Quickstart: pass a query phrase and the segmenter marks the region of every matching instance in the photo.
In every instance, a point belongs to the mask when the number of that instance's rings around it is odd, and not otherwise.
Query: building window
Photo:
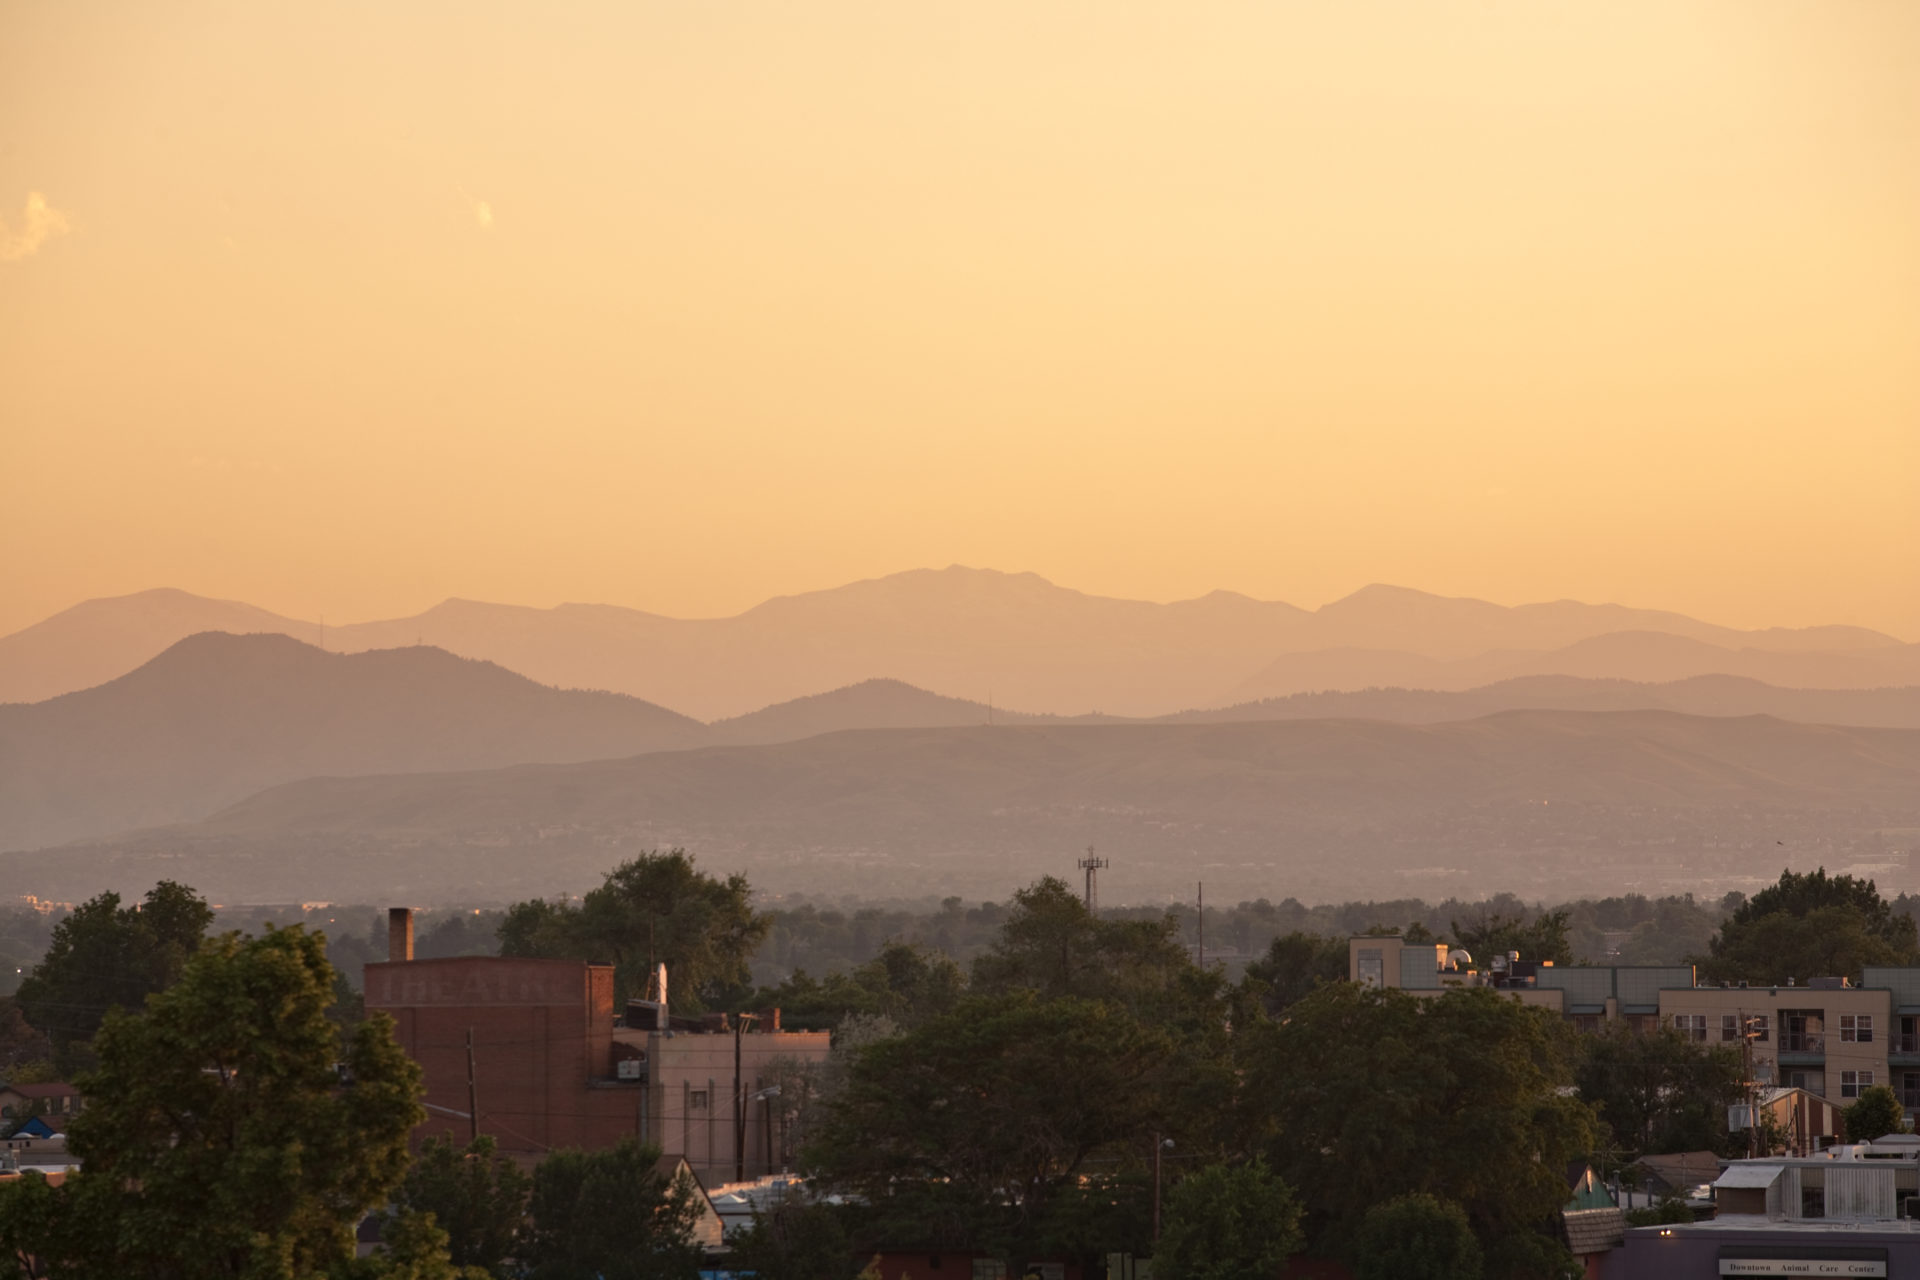
[[[704,1090],[695,1090],[690,1093],[690,1110],[703,1111],[708,1108],[708,1092]]]
[[[1598,1034],[1602,1028],[1602,1015],[1592,1014],[1574,1014],[1569,1018],[1576,1031],[1585,1034]]]
[[[1801,1196],[1800,1217],[1804,1219],[1817,1219],[1825,1217],[1824,1188],[1824,1170],[1802,1168],[1800,1179]]]
[[[1841,1071],[1841,1097],[1848,1099],[1858,1099],[1864,1090],[1872,1087],[1874,1083],[1874,1072],[1870,1070],[1862,1071]]]
[[[1840,1018],[1841,1041],[1845,1042],[1858,1043],[1869,1043],[1874,1040],[1872,1015],[1848,1015],[1842,1014]]]
[[[1673,1020],[1674,1029],[1685,1039],[1704,1042],[1707,1038],[1707,1016],[1703,1014],[1676,1014]]]
[[[1815,1070],[1783,1071],[1783,1083],[1788,1087],[1803,1089],[1816,1095],[1825,1096],[1826,1084],[1824,1072]]]
[[[1764,1043],[1768,1041],[1770,1030],[1770,1019],[1768,1015],[1750,1015],[1746,1019],[1752,1039],[1757,1043]]]
[[[1384,951],[1380,948],[1363,948],[1358,951],[1357,966],[1357,978],[1361,985],[1379,988],[1384,986]]]

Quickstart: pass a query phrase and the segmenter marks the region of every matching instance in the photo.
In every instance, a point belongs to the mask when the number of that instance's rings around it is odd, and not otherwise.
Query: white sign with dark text
[[[1871,1277],[1884,1279],[1888,1274],[1885,1261],[1799,1259],[1723,1259],[1719,1263],[1719,1274],[1723,1277],[1763,1276],[1768,1277]]]

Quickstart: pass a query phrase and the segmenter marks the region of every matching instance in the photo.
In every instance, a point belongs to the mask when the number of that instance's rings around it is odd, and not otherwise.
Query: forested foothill
[[[1654,931],[1681,924],[1705,973],[1774,953],[1843,974],[1866,964],[1920,964],[1910,898],[1883,899],[1870,881],[1791,871],[1750,899],[1610,899],[1546,909],[1514,901],[1361,903],[1311,909],[1291,900],[1209,908],[1202,942],[1189,908],[1088,910],[1074,886],[1045,877],[996,905],[946,900],[923,910],[757,903],[743,877],[714,877],[679,850],[628,860],[578,899],[425,915],[415,955],[510,953],[612,962],[626,992],[666,962],[682,1007],[735,1010],[781,1005],[792,1024],[833,1031],[834,1053],[789,1091],[810,1196],[788,1201],[733,1237],[735,1265],[761,1277],[853,1278],[883,1249],[1095,1260],[1113,1252],[1155,1257],[1157,1277],[1268,1277],[1297,1252],[1344,1261],[1359,1276],[1407,1276],[1411,1247],[1433,1275],[1502,1280],[1575,1274],[1555,1230],[1570,1164],[1627,1174],[1644,1155],[1699,1149],[1745,1154],[1725,1118],[1744,1088],[1737,1050],[1660,1030],[1579,1034],[1561,1017],[1477,987],[1426,998],[1346,982],[1346,937],[1384,932],[1565,962],[1661,958]],[[69,1130],[82,1170],[59,1185],[32,1175],[0,1184],[0,1250],[27,1276],[621,1277],[686,1280],[697,1272],[694,1191],[641,1145],[551,1154],[529,1173],[499,1155],[485,1136],[468,1148],[432,1141],[408,1159],[420,1080],[382,1015],[367,1016],[347,975],[385,953],[385,931],[371,909],[215,910],[186,886],[163,882],[135,904],[106,893],[62,915],[11,916],[0,939],[44,941],[0,1015],[0,1076],[74,1079],[89,1101]],[[1900,1128],[1899,1102],[1880,1088],[1847,1111],[1858,1137]],[[356,1258],[350,1233],[372,1213],[385,1243]]]

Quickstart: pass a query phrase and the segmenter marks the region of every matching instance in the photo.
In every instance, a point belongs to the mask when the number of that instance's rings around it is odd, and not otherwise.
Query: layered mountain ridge
[[[1564,673],[1651,683],[1701,674],[1740,674],[1790,687],[1863,688],[1920,683],[1920,647],[1856,626],[1739,631],[1668,612],[1564,601],[1508,607],[1376,585],[1312,611],[1223,591],[1169,605],[1101,597],[1054,585],[1037,575],[955,567],[910,572],[767,601],[732,618],[681,620],[610,605],[562,605],[548,610],[450,599],[413,617],[325,628],[241,605],[166,591],[88,602],[0,640],[0,701],[36,701],[123,675],[179,639],[203,630],[279,632],[343,653],[424,644],[497,664],[545,685],[625,693],[707,721],[747,715],[770,705],[879,677],[895,679],[938,694],[1052,714],[1149,716],[1302,692],[1393,686],[1461,689],[1523,675]],[[1626,637],[1593,650],[1577,648],[1606,636]],[[1695,642],[1685,650],[1646,636]]]

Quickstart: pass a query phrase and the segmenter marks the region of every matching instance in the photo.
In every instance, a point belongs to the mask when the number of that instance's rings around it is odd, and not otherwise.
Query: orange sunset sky
[[[1031,571],[1088,591],[1168,600],[1221,587],[1312,606],[1376,580],[1511,603],[1567,596],[1672,608],[1740,626],[1846,621],[1920,637],[1920,3],[1867,2],[1050,3],[42,3],[0,3],[0,633],[88,597],[169,585],[340,621],[413,612],[449,595],[533,604],[601,600],[687,616],[734,612],[767,596],[949,561]]]

